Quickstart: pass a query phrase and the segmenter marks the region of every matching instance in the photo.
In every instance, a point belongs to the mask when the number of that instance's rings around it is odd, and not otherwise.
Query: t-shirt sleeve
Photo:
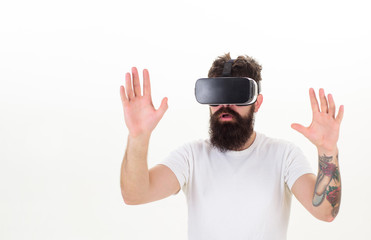
[[[303,152],[297,146],[293,145],[290,144],[288,150],[286,161],[284,177],[284,179],[290,190],[294,184],[297,179],[301,176],[309,173],[314,174],[313,170],[308,160],[305,156]]]
[[[190,163],[191,149],[189,145],[185,145],[170,153],[165,159],[165,160],[159,163],[160,164],[164,165],[170,168],[175,175],[183,191],[184,191],[187,185],[190,173]]]

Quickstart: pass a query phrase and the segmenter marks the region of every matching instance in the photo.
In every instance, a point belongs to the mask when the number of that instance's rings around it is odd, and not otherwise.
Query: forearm
[[[318,149],[319,161],[318,174],[314,190],[313,198],[312,203],[315,208],[330,217],[326,218],[330,221],[334,219],[339,211],[341,196],[341,181],[340,177],[338,155],[338,150],[336,146],[332,149],[328,150]]]
[[[129,135],[128,140],[127,147],[123,161],[121,167],[121,180],[120,182],[122,195],[126,204],[135,204],[141,201],[145,196],[148,191],[149,185],[149,173],[148,168],[147,157],[149,141],[150,136],[140,136],[134,137]]]

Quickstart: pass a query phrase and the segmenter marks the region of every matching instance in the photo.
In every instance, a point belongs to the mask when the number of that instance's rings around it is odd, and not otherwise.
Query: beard
[[[236,151],[241,149],[249,139],[253,133],[254,119],[254,112],[256,106],[252,105],[250,110],[246,116],[241,116],[235,111],[228,107],[222,107],[217,111],[213,114],[210,113],[210,126],[209,130],[210,138],[211,145],[217,148],[222,152],[230,150]],[[232,115],[234,120],[222,122],[219,120],[222,113],[226,113]]]

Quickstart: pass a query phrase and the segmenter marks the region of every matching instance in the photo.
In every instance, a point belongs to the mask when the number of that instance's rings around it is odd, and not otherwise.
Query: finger
[[[165,97],[162,101],[160,106],[158,110],[157,109],[157,113],[160,119],[161,119],[168,108],[168,99]]]
[[[328,113],[328,105],[326,97],[324,91],[325,90],[321,88],[319,91],[319,97],[321,105],[321,112]]]
[[[300,124],[294,123],[292,125],[291,123],[291,128],[292,128],[305,136],[307,136],[307,130],[308,132],[307,128]]]
[[[151,97],[151,91],[150,80],[149,73],[147,69],[144,69],[143,72],[143,96],[147,96]]]
[[[126,76],[126,93],[129,101],[134,98],[134,94],[133,92],[131,80],[131,76],[130,73],[127,73]]]
[[[344,112],[344,107],[342,104],[339,109],[338,116],[337,114],[336,120],[340,123],[341,123],[343,118]]]
[[[124,86],[120,86],[120,94],[123,105],[124,105],[129,102],[128,101],[128,100],[126,95]]]
[[[335,118],[335,113],[336,109],[334,100],[332,94],[328,94],[328,101],[329,107],[328,112],[330,115],[331,116],[334,118]]]
[[[133,67],[132,69],[133,81],[134,95],[137,96],[141,96],[141,90],[139,76],[138,72],[136,67]]]
[[[312,111],[313,113],[318,112],[319,112],[319,107],[317,99],[313,88],[310,88],[309,92],[311,105]]]

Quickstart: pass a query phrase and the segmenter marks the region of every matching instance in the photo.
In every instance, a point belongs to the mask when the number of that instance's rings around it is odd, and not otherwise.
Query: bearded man
[[[258,95],[255,102],[249,105],[224,104],[210,105],[210,139],[188,143],[173,152],[161,163],[148,170],[147,161],[148,144],[152,132],[167,109],[167,98],[163,99],[158,110],[153,107],[151,96],[149,74],[147,70],[143,70],[143,96],[141,90],[137,68],[132,68],[132,74],[126,73],[126,87],[121,86],[120,90],[126,124],[129,131],[127,147],[121,169],[121,191],[125,203],[131,205],[143,204],[162,199],[177,193],[182,189],[187,199],[188,209],[188,236],[189,240],[261,239],[286,239],[292,194],[315,217],[321,220],[330,222],[335,218],[339,210],[341,191],[337,144],[340,126],[345,108],[341,106],[335,117],[335,104],[331,93],[326,97],[323,89],[319,90],[319,104],[313,88],[309,90],[313,119],[309,128],[298,124],[292,124],[292,128],[301,133],[318,148],[319,164],[318,175],[313,174],[310,164],[299,148],[293,144],[283,140],[270,138],[261,133],[254,131],[254,116],[259,110],[263,101],[262,93]],[[240,56],[232,63],[231,76],[236,77],[248,77],[260,84],[262,66],[249,56]],[[224,64],[231,61],[231,55],[227,54],[216,59],[209,71],[209,78],[222,76]]]

